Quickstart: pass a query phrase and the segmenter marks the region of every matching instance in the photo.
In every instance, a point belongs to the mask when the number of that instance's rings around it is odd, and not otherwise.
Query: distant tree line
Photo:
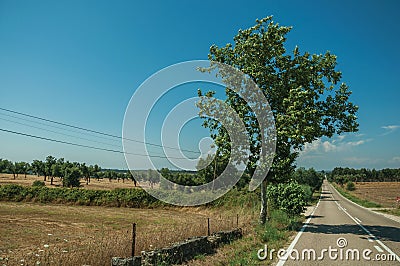
[[[35,174],[38,176],[43,176],[43,181],[50,180],[50,184],[53,184],[54,177],[62,180],[62,185],[66,187],[79,187],[81,178],[88,184],[93,177],[98,180],[102,179],[115,180],[119,182],[132,181],[136,187],[138,182],[147,182],[151,188],[156,184],[163,189],[172,189],[171,184],[160,179],[160,174],[169,180],[175,183],[186,187],[187,190],[191,186],[195,186],[211,182],[219,176],[224,170],[226,166],[226,162],[217,160],[210,156],[204,159],[200,159],[197,167],[199,171],[179,171],[163,168],[158,171],[150,169],[146,170],[135,170],[131,171],[111,169],[103,169],[97,165],[86,165],[85,163],[71,162],[62,158],[56,158],[50,155],[44,160],[35,160],[31,163],[23,162],[14,162],[4,159],[0,159],[0,173],[4,173],[13,174],[14,179],[23,174],[26,179],[26,174]],[[306,190],[312,192],[319,189],[322,183],[324,177],[324,173],[318,172],[312,168],[308,169],[303,168],[299,168],[291,175],[290,182],[294,182],[300,185],[307,186]],[[236,185],[236,189],[246,189],[251,176],[249,173],[245,172],[243,176]],[[338,168],[331,172],[336,173]]]
[[[400,169],[391,169],[387,168],[379,170],[373,169],[368,169],[364,168],[358,169],[337,167],[332,170],[332,172],[328,174],[328,178],[330,182],[335,182],[342,185],[350,181],[353,182],[400,182]]]
[[[12,174],[15,180],[19,175],[23,174],[26,179],[26,174],[35,174],[38,176],[44,176],[43,181],[50,180],[50,184],[53,185],[54,178],[60,178],[64,187],[80,187],[80,179],[84,179],[87,185],[90,183],[91,178],[100,179],[109,179],[109,181],[114,180],[125,182],[126,179],[134,182],[135,186],[137,185],[137,181],[130,171],[102,170],[97,164],[93,165],[86,165],[86,163],[73,162],[67,161],[63,158],[56,158],[50,155],[43,161],[39,160],[34,160],[30,163],[26,162],[13,162],[6,159],[0,159],[0,173]]]

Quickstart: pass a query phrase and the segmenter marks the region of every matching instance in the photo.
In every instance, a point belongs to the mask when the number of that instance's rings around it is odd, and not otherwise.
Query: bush
[[[142,208],[151,207],[164,204],[148,194],[142,189],[117,189],[108,191],[106,190],[89,190],[74,188],[50,188],[43,186],[38,186],[26,187],[19,185],[2,185],[0,188],[0,200],[17,201],[31,201],[45,203],[53,202],[54,203],[69,203],[83,205],[87,205],[118,206]]]
[[[301,185],[302,188],[304,192],[305,197],[307,202],[311,202],[312,200],[313,192],[312,188],[308,185]]]
[[[45,182],[39,180],[35,180],[32,184],[33,187],[44,187],[45,186]]]
[[[346,184],[346,190],[350,191],[354,191],[355,190],[355,186],[353,182],[352,181],[348,181]]]
[[[268,198],[274,207],[284,211],[288,214],[292,216],[298,215],[302,213],[307,203],[307,198],[308,196],[306,192],[303,187],[296,182],[292,181],[289,183],[283,183],[275,185],[270,185],[267,190]]]

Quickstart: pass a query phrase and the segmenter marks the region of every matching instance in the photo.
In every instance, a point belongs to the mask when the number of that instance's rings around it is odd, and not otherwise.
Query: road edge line
[[[313,215],[318,207],[320,203],[322,196],[322,188],[321,190],[321,194],[317,203],[309,217],[303,225],[299,232],[298,232],[296,236],[289,246],[286,250],[286,252],[283,258],[280,258],[276,266],[283,266],[287,260],[289,255],[292,251],[295,245],[296,245],[302,234],[303,233],[313,217]]]
[[[400,221],[399,221],[387,216],[384,214],[380,212],[371,210],[371,209],[358,204],[352,201],[344,196],[329,182],[327,183],[342,197],[349,202],[353,204],[370,212],[373,213],[377,214],[381,216],[385,217],[385,218],[395,222],[400,223]]]
[[[350,218],[359,226],[371,237],[373,237],[375,241],[389,253],[394,256],[395,256],[396,260],[400,262],[400,257],[382,242],[366,228],[360,223],[350,214],[345,210],[343,208],[343,212],[348,215],[349,219]],[[342,195],[330,184],[331,187],[337,192],[339,196],[348,200],[348,199]],[[335,202],[339,207],[340,205],[336,200]],[[362,207],[366,209],[368,208]],[[351,203],[352,201],[349,200]]]

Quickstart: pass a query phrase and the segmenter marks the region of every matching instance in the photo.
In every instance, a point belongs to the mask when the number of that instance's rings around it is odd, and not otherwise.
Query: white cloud
[[[300,153],[304,153],[303,154],[315,151],[319,151],[318,150],[321,144],[321,139],[318,139],[310,143],[306,143],[302,152]]]
[[[303,156],[311,154],[310,153],[314,154],[316,153],[318,154],[332,152],[337,152],[349,150],[352,147],[354,147],[362,145],[366,143],[367,142],[372,141],[372,139],[363,139],[352,141],[345,141],[343,140],[347,137],[342,135],[331,140],[327,140],[323,141],[321,139],[317,139],[311,143],[306,143],[303,149],[299,154]]]
[[[396,156],[394,157],[389,161],[392,163],[400,163],[400,156]]]
[[[388,126],[384,126],[380,127],[383,128],[383,129],[387,131],[381,135],[383,136],[384,135],[387,135],[394,132],[395,131],[400,128],[400,125],[386,125]]]
[[[322,144],[323,150],[326,152],[336,151],[338,148],[339,147],[334,144],[328,141],[324,141]]]
[[[383,129],[391,130],[395,130],[399,128],[400,128],[400,125],[390,125],[386,126],[382,126]]]
[[[358,140],[360,141],[348,142],[347,141],[347,145],[356,146],[358,146],[363,144],[367,141],[363,140]]]

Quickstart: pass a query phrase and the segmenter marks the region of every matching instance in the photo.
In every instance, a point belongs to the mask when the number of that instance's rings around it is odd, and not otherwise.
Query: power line
[[[153,155],[149,155],[133,153],[126,152],[122,151],[103,148],[92,146],[81,144],[64,141],[50,138],[33,135],[15,131],[0,128],[0,132],[1,131],[18,135],[44,140],[59,143],[75,146],[80,147],[88,148],[98,150],[111,152],[123,154],[136,155],[134,156],[150,157],[168,159],[182,159],[187,160],[187,158],[170,157]]]
[[[0,117],[0,121],[1,120],[17,124],[33,128],[41,130],[58,134],[69,137],[71,137],[75,138],[92,142],[96,143],[101,144],[107,145],[115,147],[120,147],[120,145],[116,145],[109,143],[93,140],[72,135],[63,133],[56,131],[51,130],[27,124],[3,118]],[[18,117],[12,116],[10,117],[14,117],[16,118]],[[161,154],[159,153],[154,153],[157,154]],[[25,120],[26,122],[26,119],[22,119]],[[44,123],[39,123],[42,124]],[[1,115],[3,115],[2,113]],[[8,114],[7,116],[9,116]]]
[[[124,138],[124,137],[111,134],[98,131],[81,127],[68,124],[36,116],[16,111],[15,111],[0,107],[0,110],[32,118],[44,121],[51,123],[60,125],[76,129],[97,134],[114,138],[122,139],[133,142],[146,144],[146,145],[159,147],[169,149],[184,151],[194,153],[200,153],[197,151],[189,150],[176,148],[174,147],[170,147],[158,144],[142,141],[128,138]]]
[[[56,131],[35,126],[11,120],[3,118],[0,117],[0,121],[1,120],[17,124],[33,128],[41,130],[58,134],[69,137],[71,137],[75,138],[92,142],[100,144],[102,144],[116,147],[120,147],[120,145],[117,145],[109,143],[93,140],[72,135],[63,133]]]
[[[99,136],[92,134],[89,135],[88,133],[84,132],[63,127],[61,127],[49,124],[38,122],[40,121],[35,121],[28,119],[24,118],[9,114],[4,113],[0,113],[0,115],[9,117],[25,121],[30,122],[28,123],[33,123],[41,125],[58,129],[65,131],[67,131],[79,134],[87,134],[87,135],[111,141],[121,141],[116,139],[111,139],[108,137],[103,136]]]

